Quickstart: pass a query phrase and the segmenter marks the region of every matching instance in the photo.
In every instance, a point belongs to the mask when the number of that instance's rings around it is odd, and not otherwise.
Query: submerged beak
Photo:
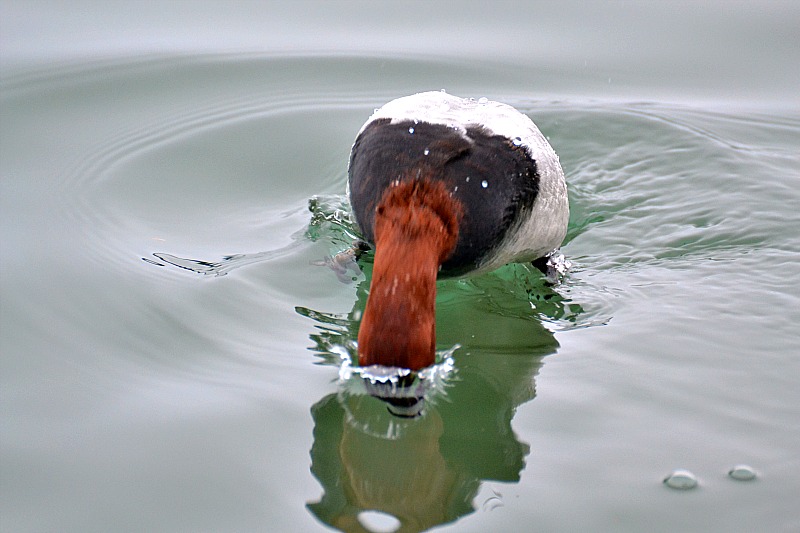
[[[372,381],[368,378],[364,377],[365,386],[369,394],[387,403],[387,409],[392,415],[403,418],[416,418],[422,414],[424,407],[424,395],[414,383],[416,376],[415,372],[400,378],[397,383],[391,382],[380,382]]]

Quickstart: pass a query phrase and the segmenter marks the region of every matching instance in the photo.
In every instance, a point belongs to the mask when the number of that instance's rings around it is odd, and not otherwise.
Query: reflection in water
[[[348,249],[319,264],[329,267],[343,283],[357,280],[351,275],[361,268],[366,275],[356,286],[357,301],[349,314],[337,315],[297,306],[296,311],[316,322],[312,349],[328,364],[340,367],[338,391],[322,398],[310,409],[315,424],[311,469],[325,491],[319,501],[307,504],[310,511],[322,522],[344,531],[370,531],[367,518],[394,516],[398,524],[392,531],[420,531],[455,520],[474,511],[474,501],[483,481],[518,482],[530,448],[514,434],[510,424],[517,407],[535,397],[534,381],[543,357],[558,350],[558,342],[543,323],[554,329],[582,327],[587,315],[583,308],[555,290],[549,281],[530,265],[512,265],[475,279],[440,282],[437,303],[437,340],[440,347],[457,347],[443,353],[433,372],[419,376],[396,376],[386,381],[377,369],[355,369],[358,324],[366,302],[371,264],[369,254],[357,261],[365,248],[354,243],[356,233],[341,197],[313,198],[309,206],[313,218],[304,236],[311,239],[326,239],[334,250]],[[280,250],[228,256],[217,262],[182,258],[160,252],[145,261],[162,266],[167,264],[201,274],[221,276],[240,266],[273,259],[291,251],[292,246]],[[498,495],[485,503],[484,510],[503,504]]]
[[[451,466],[443,453],[440,442],[446,430],[441,413],[433,409],[419,419],[402,419],[390,416],[385,410],[377,410],[390,427],[386,435],[365,431],[358,418],[375,413],[370,397],[343,397],[333,394],[324,398],[311,409],[315,421],[314,444],[311,451],[312,471],[322,484],[325,492],[320,502],[309,504],[309,509],[323,522],[344,531],[365,530],[357,520],[361,511],[378,510],[396,517],[401,522],[401,530],[420,531],[438,524],[449,522],[472,511],[471,501],[477,491],[479,481],[465,469]]]
[[[352,382],[364,383],[361,375],[342,371],[338,391],[324,397],[311,408],[315,426],[311,469],[325,491],[319,501],[307,504],[310,511],[323,522],[342,531],[370,531],[362,519],[369,510],[391,515],[399,521],[398,531],[420,531],[455,520],[474,511],[473,502],[484,479],[511,483],[519,480],[530,448],[514,434],[510,423],[517,407],[535,397],[534,379],[544,355],[555,353],[559,344],[525,306],[499,312],[491,295],[468,282],[456,299],[454,286],[439,303],[437,328],[440,345],[465,344],[454,353],[455,369],[441,381],[425,389],[425,403],[420,416],[394,416],[384,400],[373,397],[369,388]],[[315,350],[330,364],[357,359],[355,342],[359,312],[365,306],[367,282],[362,280],[358,288],[359,301],[348,316],[331,315],[299,307],[296,311],[315,320],[317,331],[311,335]]]

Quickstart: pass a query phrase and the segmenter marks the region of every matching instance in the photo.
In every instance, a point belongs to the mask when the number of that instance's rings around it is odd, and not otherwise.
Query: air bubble
[[[400,521],[392,515],[383,512],[372,510],[360,512],[357,516],[359,523],[368,530],[374,532],[385,532],[387,533],[397,531],[401,526]]]
[[[515,146],[520,146],[522,143],[522,139],[519,137],[514,137],[516,138],[512,139],[512,144]]]
[[[413,127],[409,127],[408,132],[411,134],[415,133],[413,132],[415,131]]]
[[[698,484],[698,480],[694,474],[688,470],[678,469],[673,472],[663,480],[664,484],[671,488],[681,490],[687,490],[695,488]]]
[[[728,473],[729,477],[736,480],[741,481],[748,481],[752,480],[756,478],[756,473],[754,469],[750,466],[741,464],[733,467]]]
[[[470,181],[470,176],[466,176],[465,181],[468,182]]]
[[[481,183],[481,185],[483,188],[487,188],[489,184],[487,180],[483,180]]]
[[[423,155],[427,156],[428,154],[429,156],[430,150],[426,148],[425,150],[424,148]]]

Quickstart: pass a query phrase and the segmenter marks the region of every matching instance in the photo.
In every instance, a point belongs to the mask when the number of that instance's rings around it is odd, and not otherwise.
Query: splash
[[[567,273],[572,267],[572,262],[566,258],[566,256],[558,249],[550,253],[547,257],[547,276],[555,281],[559,281],[565,277]]]
[[[453,354],[461,346],[457,344],[447,350],[437,352],[437,363],[420,371],[416,372],[406,368],[376,365],[361,367],[353,365],[350,354],[345,351],[340,352],[341,365],[339,372],[339,381],[344,394],[351,396],[371,396],[386,402],[390,413],[400,418],[414,418],[424,415],[426,405],[434,405],[441,398],[445,397],[448,383],[454,379],[455,369]]]

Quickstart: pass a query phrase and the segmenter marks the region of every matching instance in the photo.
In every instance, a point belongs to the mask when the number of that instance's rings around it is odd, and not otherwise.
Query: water
[[[688,5],[566,4],[521,11],[441,4],[366,9],[360,3],[298,4],[291,7],[217,3],[113,4],[2,3],[0,16],[0,336],[1,362],[0,527],[3,531],[323,531],[333,524],[345,530],[437,527],[441,531],[791,531],[799,528],[800,442],[800,288],[800,103],[797,98],[799,9],[792,3]],[[464,97],[500,99],[530,114],[559,154],[568,178],[573,213],[564,254],[573,266],[555,287],[528,265],[509,266],[479,278],[441,282],[437,304],[438,349],[452,351],[453,364],[418,418],[395,417],[340,372],[341,358],[352,355],[371,268],[369,253],[357,265],[343,252],[355,238],[344,191],[350,143],[373,109],[397,96],[440,87]],[[661,481],[676,470],[689,470],[699,483],[693,491],[672,490]],[[747,482],[728,475],[739,464],[759,474]]]

